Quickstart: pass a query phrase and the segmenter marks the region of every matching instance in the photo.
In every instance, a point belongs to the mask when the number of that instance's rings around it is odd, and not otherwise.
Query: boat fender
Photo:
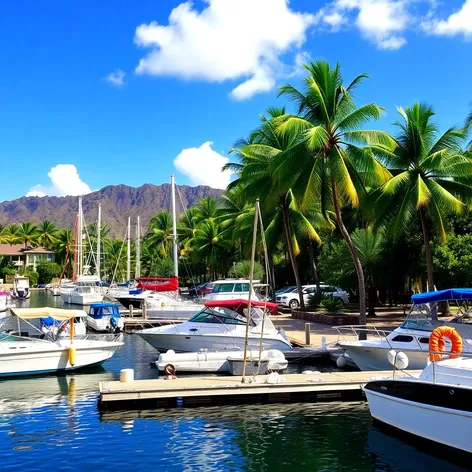
[[[164,367],[164,371],[166,375],[165,378],[165,380],[170,380],[175,379],[177,378],[175,374],[176,373],[176,369],[174,365],[169,363]]]
[[[346,367],[347,363],[346,359],[345,359],[344,355],[341,355],[336,359],[336,363],[337,367],[341,368],[341,369]]]
[[[397,369],[402,370],[403,370],[407,369],[409,364],[409,360],[407,356],[404,352],[400,351],[398,352],[393,349],[388,352],[388,359],[389,363]]]
[[[450,358],[453,359],[462,352],[462,339],[459,333],[454,328],[447,326],[440,326],[433,331],[430,337],[429,346],[429,352],[430,350],[429,358],[431,362],[440,361],[442,358],[441,352],[445,352],[445,344],[442,338],[445,337],[451,340],[452,346],[450,353]]]
[[[76,351],[75,347],[71,344],[69,348],[69,362],[71,366],[74,366],[76,362]]]

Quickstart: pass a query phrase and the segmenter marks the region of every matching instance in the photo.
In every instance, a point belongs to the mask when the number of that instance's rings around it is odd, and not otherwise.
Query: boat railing
[[[451,360],[455,359],[459,361],[462,358],[472,358],[472,352],[464,352],[451,354],[449,351],[435,351],[427,349],[422,350],[427,357],[428,355],[427,365],[432,365],[432,371],[433,383],[437,383],[437,376],[441,374],[441,377],[451,378],[451,385],[457,385],[461,384],[456,379],[467,379],[470,385],[472,377],[458,374],[457,370],[453,373],[448,372],[445,370],[441,370],[437,373],[437,362],[443,361],[451,359]],[[399,372],[413,378],[417,378],[417,376],[406,370],[397,366],[396,357],[392,364],[393,374],[393,378],[395,378],[395,374]],[[408,353],[411,352],[416,353],[418,349],[410,348],[392,348],[392,350],[396,351],[396,356],[403,352],[408,358]],[[434,361],[430,361],[429,355],[437,355],[441,356],[440,360]]]
[[[364,333],[367,335],[375,335],[376,338],[387,339],[387,337],[390,333],[390,331],[383,330],[378,328],[374,326],[360,325],[345,325],[341,326],[334,326],[333,328],[338,332],[338,343],[341,338],[344,341],[352,341],[345,336],[356,336],[357,339],[359,339],[359,333]]]

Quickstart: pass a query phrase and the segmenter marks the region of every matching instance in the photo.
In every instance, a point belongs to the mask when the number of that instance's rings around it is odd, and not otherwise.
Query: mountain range
[[[140,216],[142,232],[146,229],[150,219],[158,212],[164,210],[170,211],[171,205],[171,184],[154,185],[150,183],[137,188],[125,185],[111,185],[83,196],[83,203],[84,218],[88,224],[96,222],[98,213],[98,204],[101,203],[102,213],[102,224],[106,224],[110,230],[110,236],[120,238],[125,236],[128,217],[132,217],[132,225],[136,225],[136,217]],[[0,224],[4,225],[28,221],[35,224],[47,219],[64,228],[73,228],[78,210],[78,197],[74,196],[56,197],[52,195],[42,197],[23,197],[13,200],[0,203]],[[200,199],[208,196],[218,198],[223,191],[206,186],[176,186],[176,203],[177,213],[181,214],[183,210],[192,206]]]

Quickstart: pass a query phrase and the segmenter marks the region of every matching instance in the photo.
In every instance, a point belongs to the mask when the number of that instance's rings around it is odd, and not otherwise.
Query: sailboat
[[[103,301],[103,295],[100,284],[100,265],[101,217],[101,205],[99,205],[97,227],[97,240],[96,275],[89,274],[90,265],[84,264],[83,242],[84,224],[82,201],[82,197],[79,197],[79,208],[76,241],[76,251],[74,255],[74,272],[76,275],[74,282],[67,286],[62,287],[60,291],[61,298],[64,303],[82,305],[88,305]]]
[[[190,301],[182,300],[178,294],[178,252],[176,220],[177,222],[175,192],[175,179],[173,174],[171,177],[171,194],[172,210],[173,232],[173,254],[174,276],[170,278],[156,277],[136,277],[137,285],[135,290],[129,290],[127,294],[115,296],[115,299],[127,308],[131,305],[135,308],[139,308],[145,303],[148,318],[177,319],[188,319],[201,309],[203,305]],[[128,224],[128,242],[130,232]]]

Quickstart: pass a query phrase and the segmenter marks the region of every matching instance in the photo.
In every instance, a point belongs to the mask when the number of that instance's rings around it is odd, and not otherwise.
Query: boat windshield
[[[237,325],[246,325],[246,316],[241,315],[236,312],[225,307],[217,307],[213,308],[207,307],[195,315],[188,322],[199,323],[219,323]],[[254,322],[251,319],[251,325],[255,326]]]
[[[426,305],[413,305],[412,309],[401,326],[401,328],[405,329],[425,331],[429,331],[430,332],[434,330],[434,327],[431,321],[430,315],[431,316],[429,307]]]

